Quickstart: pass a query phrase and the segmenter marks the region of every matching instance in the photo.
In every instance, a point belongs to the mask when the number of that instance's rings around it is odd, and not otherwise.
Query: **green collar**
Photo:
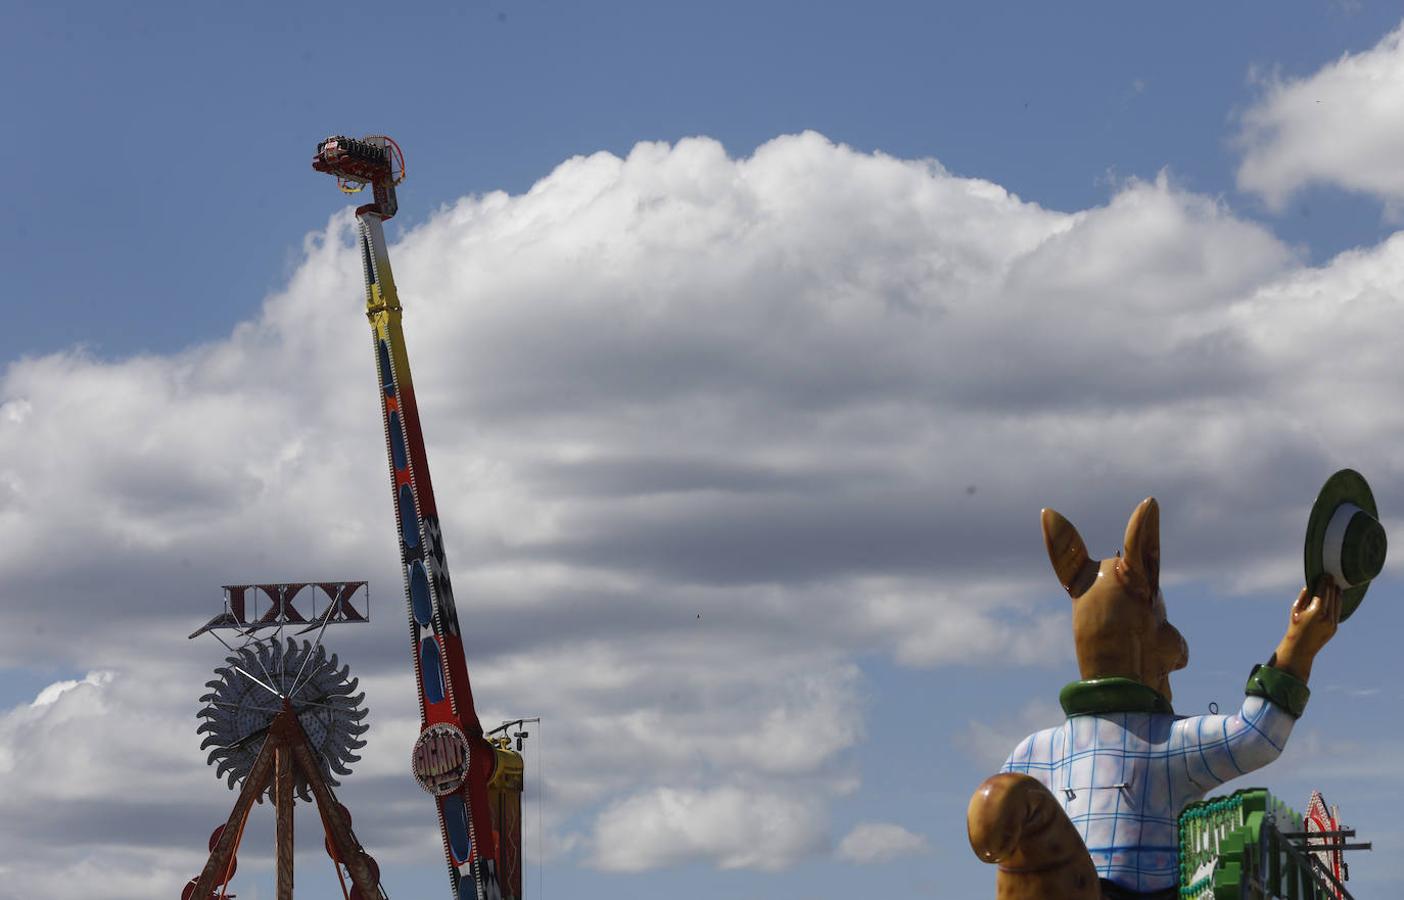
[[[1125,677],[1106,677],[1073,682],[1067,685],[1060,692],[1060,702],[1067,716],[1090,715],[1121,712],[1143,712],[1173,715],[1173,710],[1169,702],[1153,689],[1133,679]]]

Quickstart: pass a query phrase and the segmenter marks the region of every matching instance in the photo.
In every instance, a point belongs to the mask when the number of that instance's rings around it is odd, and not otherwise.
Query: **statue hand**
[[[1331,575],[1325,575],[1318,582],[1314,594],[1304,587],[1292,607],[1288,628],[1278,647],[1273,665],[1305,682],[1309,679],[1313,658],[1335,634],[1339,623],[1341,608],[1341,592]]]

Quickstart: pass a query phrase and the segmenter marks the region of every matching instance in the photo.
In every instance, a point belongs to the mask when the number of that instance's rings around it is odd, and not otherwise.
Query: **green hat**
[[[1364,478],[1354,470],[1343,469],[1330,477],[1322,488],[1310,513],[1305,540],[1305,575],[1308,588],[1314,588],[1321,575],[1330,574],[1342,590],[1341,622],[1347,619],[1361,603],[1370,581],[1383,569],[1387,544],[1385,530],[1377,519],[1378,513],[1372,493]]]

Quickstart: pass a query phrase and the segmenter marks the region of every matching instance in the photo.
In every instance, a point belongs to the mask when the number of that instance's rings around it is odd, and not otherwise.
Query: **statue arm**
[[[1266,765],[1280,755],[1291,733],[1296,717],[1280,705],[1262,696],[1247,694],[1240,710],[1230,715],[1210,715],[1190,717],[1174,722],[1175,735],[1171,743],[1172,763],[1177,776],[1204,791]]]

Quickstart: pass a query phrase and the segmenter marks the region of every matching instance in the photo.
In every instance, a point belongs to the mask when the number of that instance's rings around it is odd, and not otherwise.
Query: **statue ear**
[[[1125,554],[1123,567],[1127,574],[1144,581],[1152,598],[1158,590],[1160,563],[1159,514],[1157,501],[1150,496],[1140,503],[1131,515],[1124,538]]]
[[[1041,513],[1041,521],[1045,544],[1051,562],[1059,581],[1074,600],[1087,591],[1095,580],[1100,564],[1090,558],[1084,542],[1074,526],[1069,521],[1054,510],[1045,508]]]

